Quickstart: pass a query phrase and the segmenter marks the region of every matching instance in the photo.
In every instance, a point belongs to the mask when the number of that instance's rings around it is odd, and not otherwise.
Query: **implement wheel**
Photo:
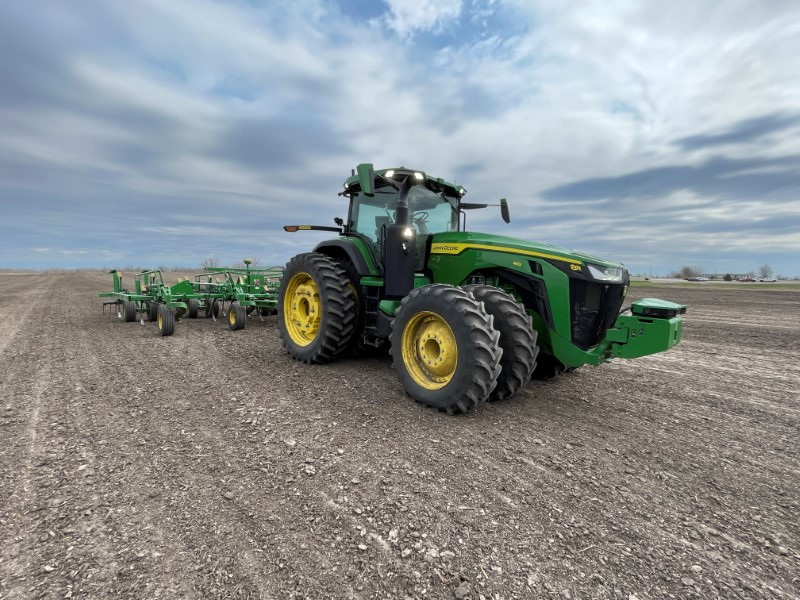
[[[244,328],[246,324],[247,313],[246,312],[245,307],[236,302],[232,302],[228,311],[228,322],[230,330],[239,330]]]
[[[511,295],[496,287],[487,285],[470,285],[463,288],[480,302],[484,302],[485,311],[494,317],[494,327],[500,334],[500,346],[504,352],[500,362],[502,368],[496,387],[490,399],[502,400],[510,397],[528,383],[536,366],[536,359],[538,352],[537,333],[533,328],[532,320],[523,307]]]
[[[278,321],[283,344],[294,359],[309,363],[323,363],[331,361],[344,351],[352,336],[356,316],[353,292],[343,271],[327,256],[317,253],[305,253],[294,257],[287,265],[281,280],[278,301]]]
[[[137,307],[135,301],[123,301],[123,306],[122,315],[125,322],[132,322],[136,320]]]
[[[474,297],[462,289],[447,285],[433,284],[414,289],[403,300],[392,323],[391,350],[393,365],[406,392],[416,401],[449,413],[464,412],[486,400],[494,389],[501,371],[500,333],[493,328],[494,319]]]
[[[164,304],[158,304],[157,317],[156,322],[159,336],[164,336],[164,337],[173,335],[175,328],[175,311]]]
[[[192,298],[187,300],[187,314],[188,318],[194,319],[198,317],[199,303],[197,299]]]
[[[157,320],[158,309],[159,303],[151,301],[147,301],[147,309],[148,321],[152,322]]]
[[[216,299],[206,299],[204,304],[205,316],[208,318],[214,317],[215,318],[219,316],[219,312],[220,306]]]

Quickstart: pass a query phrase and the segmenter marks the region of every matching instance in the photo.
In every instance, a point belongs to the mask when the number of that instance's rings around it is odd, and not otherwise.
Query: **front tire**
[[[391,342],[391,354],[394,368],[407,394],[420,403],[450,413],[465,412],[485,401],[494,389],[501,371],[500,360],[503,352],[499,345],[500,333],[493,328],[494,319],[475,298],[461,288],[439,284],[433,284],[414,289],[403,299],[392,323]]]
[[[294,359],[308,363],[326,363],[338,357],[347,347],[353,334],[356,314],[353,292],[344,273],[331,258],[319,253],[304,253],[292,258],[285,268],[281,281],[278,299],[278,322],[283,345]]]
[[[500,334],[500,346],[504,352],[500,362],[502,368],[496,387],[491,396],[492,400],[501,400],[509,398],[529,382],[536,366],[536,360],[539,350],[536,343],[538,334],[533,328],[532,319],[512,296],[499,288],[487,285],[470,285],[463,288],[479,301],[483,302],[486,312],[494,317],[494,327]]]

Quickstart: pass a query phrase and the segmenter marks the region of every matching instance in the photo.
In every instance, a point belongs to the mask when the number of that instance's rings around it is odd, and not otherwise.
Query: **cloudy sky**
[[[473,202],[508,197],[513,222],[506,226],[493,210],[470,213],[469,228],[565,245],[626,263],[632,272],[662,273],[688,264],[713,272],[748,272],[766,262],[783,275],[800,275],[800,4],[796,0],[763,2],[495,0],[297,0],[292,2],[179,0],[9,2],[0,4],[0,268],[196,266],[210,256],[230,265],[248,255],[277,265],[322,239],[316,234],[283,234],[283,223],[332,224],[333,217],[346,215],[344,201],[336,195],[351,168],[363,161],[382,167],[406,165],[465,185]]]

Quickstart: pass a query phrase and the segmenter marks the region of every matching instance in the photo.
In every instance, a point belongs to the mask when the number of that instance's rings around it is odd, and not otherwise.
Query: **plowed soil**
[[[683,343],[665,354],[578,370],[548,382],[533,382],[510,401],[488,404],[465,416],[451,417],[415,404],[402,392],[387,357],[348,359],[326,366],[298,364],[281,347],[275,317],[251,317],[244,331],[231,332],[223,321],[183,319],[172,338],[157,338],[153,324],[124,323],[102,309],[97,293],[112,286],[107,273],[0,274],[0,598],[691,598],[798,598],[800,594],[800,293],[757,289],[633,287],[630,297],[657,296],[689,304]]]

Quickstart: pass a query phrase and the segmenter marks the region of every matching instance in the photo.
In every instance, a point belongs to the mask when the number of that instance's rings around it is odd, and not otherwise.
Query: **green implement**
[[[257,310],[260,317],[276,313],[278,286],[283,269],[279,267],[261,269],[250,268],[251,260],[245,258],[245,268],[208,268],[210,272],[196,275],[194,281],[184,280],[170,286],[164,283],[163,275],[160,270],[143,271],[134,276],[134,290],[128,290],[123,286],[121,273],[115,270],[111,271],[114,287],[113,291],[99,293],[100,298],[111,298],[103,303],[103,308],[108,305],[116,307],[117,317],[128,322],[136,321],[139,313],[143,324],[146,319],[155,322],[159,336],[171,336],[174,332],[176,323],[184,317],[197,318],[201,312],[214,320],[222,313],[227,319],[230,329],[237,330],[244,328],[249,314]]]
[[[103,310],[108,305],[115,306],[118,317],[127,322],[137,321],[137,313],[141,314],[142,324],[145,317],[150,321],[155,321],[159,336],[169,336],[173,334],[176,320],[190,308],[186,301],[194,295],[192,283],[184,281],[171,286],[165,285],[161,270],[142,271],[134,276],[134,290],[124,288],[120,272],[112,269],[114,291],[99,293],[100,298],[113,298],[103,303]]]

